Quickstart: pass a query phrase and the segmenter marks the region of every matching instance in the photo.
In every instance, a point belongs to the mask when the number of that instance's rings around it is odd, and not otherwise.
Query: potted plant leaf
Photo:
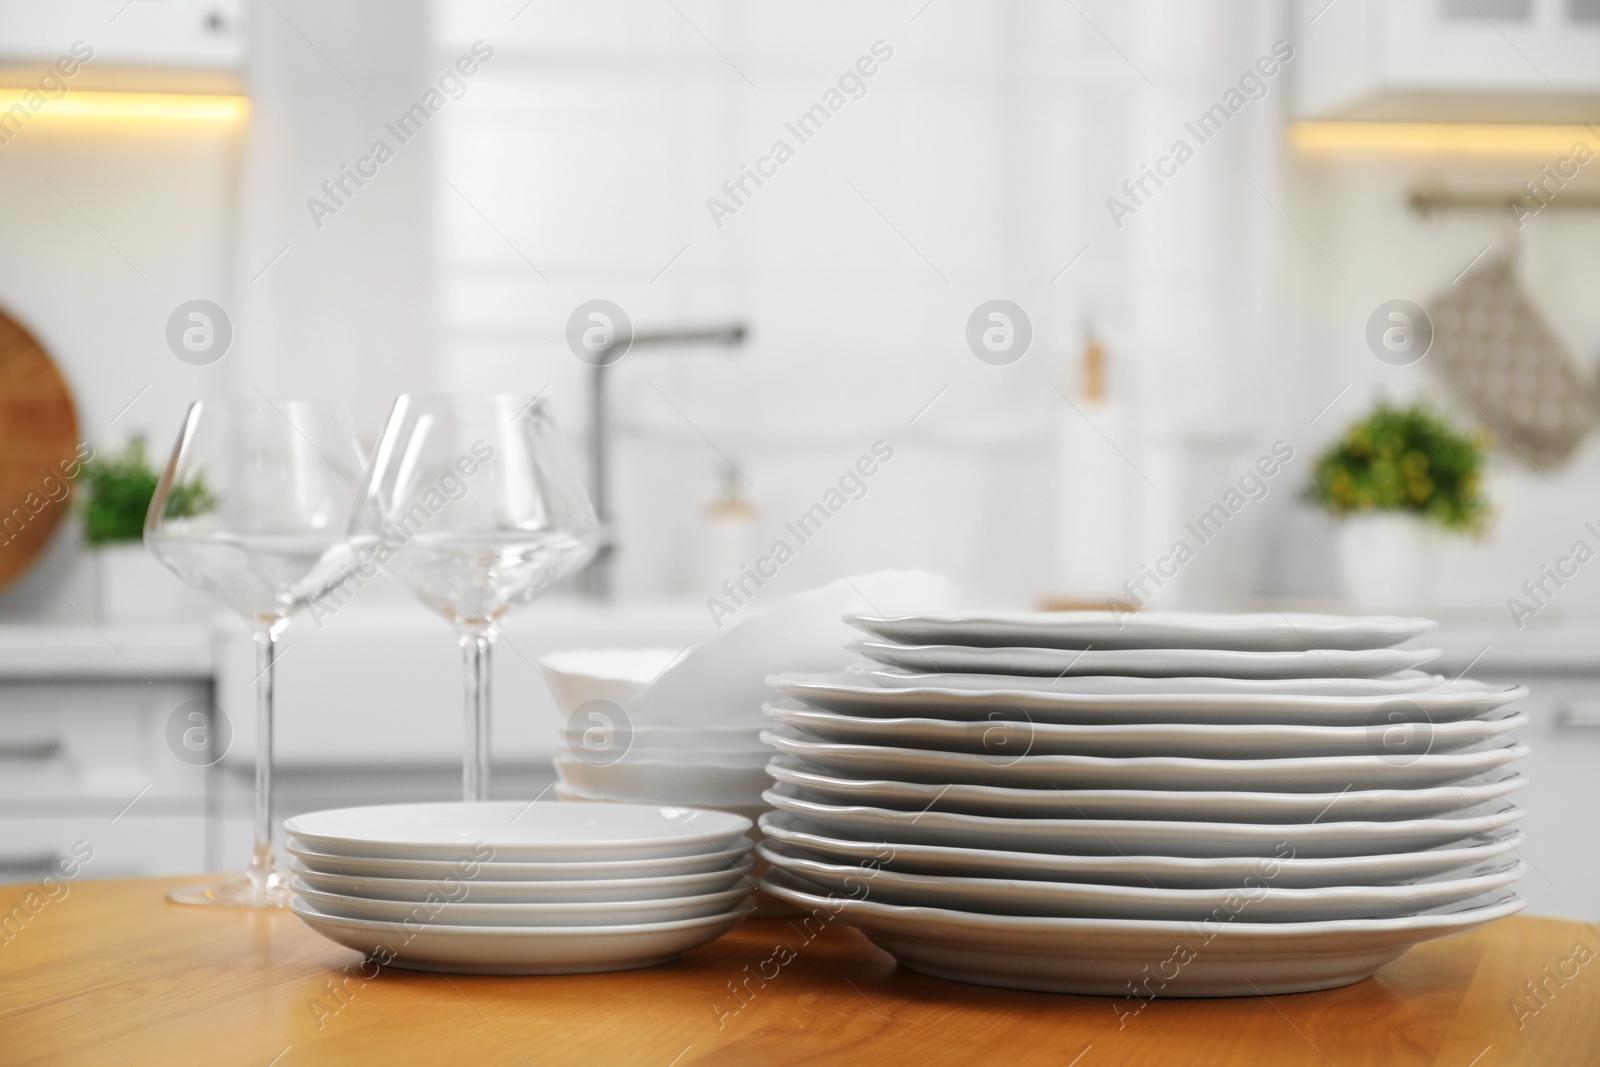
[[[1317,458],[1305,496],[1340,519],[1338,557],[1344,596],[1355,606],[1370,610],[1415,609],[1429,599],[1430,538],[1438,532],[1472,536],[1483,531],[1491,511],[1481,488],[1487,448],[1481,439],[1457,429],[1425,404],[1402,407],[1380,403],[1368,416],[1352,426]]]
[[[98,453],[83,466],[77,478],[84,501],[81,510],[85,541],[95,551],[100,618],[108,622],[175,621],[205,611],[204,602],[146,551],[143,544],[143,524],[160,476],[149,464],[144,440],[135,438],[119,454]],[[196,481],[176,488],[172,497],[187,514],[199,514],[215,506],[215,500],[203,483]]]

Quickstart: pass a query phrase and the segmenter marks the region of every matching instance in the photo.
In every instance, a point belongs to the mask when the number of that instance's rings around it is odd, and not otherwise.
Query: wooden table
[[[30,887],[0,886],[0,978],[0,1064],[235,1065],[287,1067],[310,1063],[561,1064],[685,1067],[696,1064],[1044,1064],[1098,1067],[1111,1064],[1440,1065],[1460,1067],[1600,1065],[1600,926],[1517,916],[1465,936],[1421,945],[1365,983],[1331,992],[1244,999],[1154,1002],[1121,1027],[1108,999],[1013,992],[945,982],[905,972],[853,930],[834,924],[809,944],[785,920],[756,920],[673,966],[607,975],[542,978],[480,978],[386,971],[361,979],[358,954],[312,934],[290,914],[187,908],[164,902],[172,879],[69,883],[19,924],[14,913]],[[787,943],[795,958],[740,1000],[730,990]],[[1542,1007],[1528,996],[1529,982],[1543,984]]]

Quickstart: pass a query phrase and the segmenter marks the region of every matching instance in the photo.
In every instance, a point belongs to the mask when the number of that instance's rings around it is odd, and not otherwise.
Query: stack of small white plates
[[[552,653],[540,658],[540,667],[566,720],[556,764],[558,796],[570,800],[650,804],[665,803],[711,808],[754,818],[766,810],[760,795],[770,783],[763,768],[771,753],[761,741],[762,722],[653,725],[633,722],[626,708],[683,653],[668,649],[590,649]]]
[[[1397,647],[1434,627],[1430,620],[1387,617],[1071,613],[849,619],[872,637],[853,646],[872,661],[841,676],[783,676],[772,682],[785,699],[769,704],[772,788],[759,853],[773,866],[762,885],[792,905],[854,925],[911,970],[986,985],[1137,998],[1306,991],[1360,981],[1419,941],[1461,931],[1519,910],[1515,792],[1526,780],[1508,767],[1528,750],[1510,737],[1527,717],[1507,707],[1527,693],[1418,672],[1438,652]]]
[[[763,768],[771,753],[761,739],[761,724],[732,727],[635,728],[619,742],[590,743],[599,727],[569,730],[563,737],[560,751],[554,762],[558,778],[557,792],[563,799],[633,803],[667,803],[705,807],[754,818],[766,810],[760,795],[770,783]]]
[[[676,807],[515,802],[391,805],[333,810],[296,816],[285,823],[295,913],[316,932],[387,964],[419,970],[488,974],[555,974],[623,970],[664,963],[733,929],[753,909],[751,822],[726,813]]]

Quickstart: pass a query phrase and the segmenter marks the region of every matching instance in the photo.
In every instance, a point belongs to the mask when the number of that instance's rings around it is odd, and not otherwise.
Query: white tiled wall
[[[574,431],[582,424],[583,368],[561,342],[565,318],[580,301],[602,296],[622,304],[637,325],[734,317],[751,323],[752,341],[737,355],[630,355],[613,375],[618,410],[623,592],[686,592],[723,452],[745,470],[766,531],[811,504],[851,458],[882,437],[898,456],[865,499],[784,571],[797,586],[882,562],[929,566],[953,575],[973,599],[1027,601],[1052,590],[1054,423],[1074,416],[1049,383],[1078,352],[1082,316],[1093,314],[1118,363],[1115,379],[1140,416],[1120,447],[1134,465],[1118,471],[1146,498],[1149,471],[1167,472],[1146,508],[1151,544],[1165,545],[1184,498],[1186,434],[1224,429],[1248,440],[1261,412],[1247,394],[1273,310],[1254,296],[1272,275],[1274,218],[1240,177],[1276,197],[1276,97],[1258,104],[1184,172],[1184,182],[1119,232],[1104,201],[1275,38],[1276,6],[1241,2],[1199,5],[894,3],[777,5],[628,3],[535,3],[509,21],[507,4],[437,5],[440,61],[482,38],[497,50],[466,100],[447,114],[438,153],[448,188],[439,199],[446,374],[455,387],[547,385]],[[881,39],[895,51],[854,98],[719,230],[704,202],[768,147],[856,59]],[[1023,305],[1036,330],[1028,356],[1009,368],[983,365],[965,348],[964,325],[974,306],[1000,296]]]
[[[1455,188],[1509,192],[1538,172],[1542,159],[1509,157],[1430,159],[1368,157],[1346,160],[1297,159],[1290,171],[1288,208],[1311,242],[1348,272],[1349,285],[1328,278],[1326,265],[1295,234],[1285,234],[1283,299],[1298,329],[1290,340],[1304,370],[1295,378],[1299,406],[1314,410],[1352,386],[1316,425],[1310,441],[1318,446],[1359,418],[1376,398],[1426,397],[1465,426],[1482,426],[1477,416],[1425,360],[1410,368],[1393,367],[1376,361],[1363,342],[1364,322],[1378,303],[1401,297],[1425,305],[1490,244],[1503,249],[1513,236],[1500,218],[1476,212],[1421,219],[1406,207],[1406,196],[1417,184],[1444,182]],[[1591,437],[1567,464],[1536,471],[1506,447],[1494,453],[1486,488],[1496,513],[1483,540],[1451,539],[1442,543],[1434,586],[1441,610],[1477,610],[1512,624],[1504,602],[1584,534],[1583,524],[1600,516],[1589,488],[1600,473],[1600,444]],[[1595,243],[1600,239],[1600,212],[1550,210],[1528,221],[1520,236],[1519,267],[1525,289],[1578,361],[1591,369],[1600,355],[1600,304],[1592,299]],[[1274,518],[1281,568],[1275,579],[1280,588],[1310,596],[1332,592],[1328,524],[1318,518]],[[1600,608],[1600,584],[1579,576],[1552,601],[1552,614],[1582,617]],[[1583,188],[1600,188],[1597,178],[1583,175]]]

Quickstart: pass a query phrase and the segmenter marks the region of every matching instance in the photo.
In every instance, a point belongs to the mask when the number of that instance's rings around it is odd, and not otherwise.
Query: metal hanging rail
[[[1408,207],[1424,218],[1434,214],[1453,211],[1488,211],[1505,212],[1515,217],[1521,214],[1531,215],[1547,210],[1600,210],[1600,192],[1580,191],[1556,191],[1539,204],[1524,191],[1509,193],[1454,191],[1437,184],[1415,187],[1407,196]]]

